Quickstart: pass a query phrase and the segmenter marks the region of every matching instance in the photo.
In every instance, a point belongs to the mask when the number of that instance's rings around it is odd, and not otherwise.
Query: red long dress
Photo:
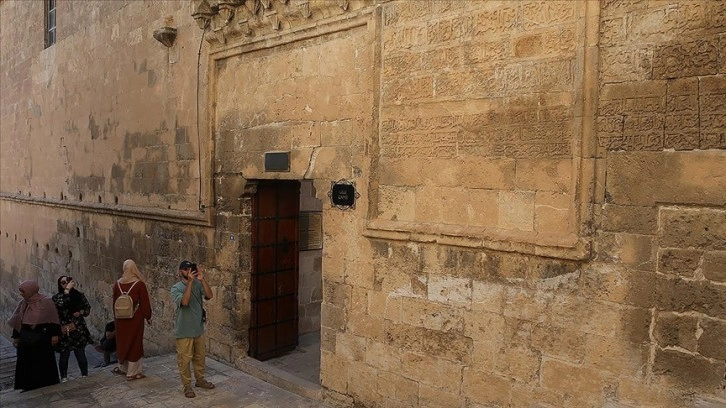
[[[147,288],[143,281],[138,281],[129,293],[135,304],[139,305],[138,309],[135,313],[133,318],[129,319],[115,319],[116,330],[117,356],[120,363],[137,361],[144,356],[143,341],[145,324],[143,320],[151,318],[151,307]],[[113,284],[113,299],[114,303],[120,294],[118,281]],[[123,291],[129,290],[134,283],[120,283],[120,286]]]

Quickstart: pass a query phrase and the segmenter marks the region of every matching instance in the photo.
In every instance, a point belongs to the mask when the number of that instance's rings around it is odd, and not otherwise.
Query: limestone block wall
[[[131,258],[136,261],[148,286],[153,309],[153,325],[146,327],[145,350],[149,356],[173,350],[172,328],[175,309],[171,303],[169,289],[177,280],[178,257],[201,260],[211,267],[210,279],[215,285],[215,294],[222,297],[226,291],[216,287],[225,283],[232,287],[234,280],[218,270],[212,261],[214,257],[213,237],[208,230],[195,227],[181,228],[174,223],[158,222],[89,213],[79,214],[79,210],[3,201],[0,209],[4,215],[1,230],[3,314],[3,319],[8,318],[19,300],[18,285],[24,279],[38,279],[43,293],[52,295],[57,290],[56,281],[60,275],[71,275],[78,283],[78,287],[87,297],[92,308],[88,326],[97,338],[106,322],[112,319],[112,284],[121,276],[123,260]],[[210,312],[210,328],[226,324],[227,314],[222,312],[220,303],[212,302],[208,308]],[[4,334],[9,335],[7,326],[2,328]]]
[[[724,381],[724,354],[720,350],[726,348],[724,302],[726,291],[722,274],[726,235],[723,225],[726,181],[726,144],[726,79],[724,44],[726,29],[726,8],[723,3],[706,1],[682,3],[604,3],[601,11],[600,46],[600,84],[597,155],[604,171],[602,189],[595,194],[600,208],[594,267],[604,263],[615,266],[621,282],[612,280],[599,288],[608,294],[629,286],[627,292],[615,297],[619,302],[647,310],[644,343],[648,357],[643,359],[642,384],[636,382],[623,388],[623,398],[638,404],[658,404],[672,387],[691,390],[695,395],[671,404],[705,404],[703,395],[715,395],[722,405]]]
[[[299,318],[298,327],[301,334],[316,332],[320,332],[321,322],[322,286],[322,249],[300,250],[299,264],[298,313]],[[303,182],[300,187],[301,191],[300,198],[300,212],[322,213],[323,203],[320,199],[316,199],[316,193],[311,182]]]
[[[583,99],[594,79],[584,68],[587,48],[583,47],[588,30],[596,33],[586,2],[401,2],[384,5],[382,18],[381,107],[378,167],[372,176],[377,182],[377,199],[373,227],[388,230],[402,230],[470,237],[482,241],[480,245],[501,249],[496,241],[507,240],[509,247],[528,252],[569,252],[568,257],[583,257],[579,240],[581,208],[576,187],[588,179],[582,180],[580,152],[591,117],[583,117]]]
[[[41,3],[28,7],[16,2],[9,2],[5,7],[9,16],[17,16],[35,24],[30,31],[34,41],[27,40],[26,58],[18,57],[12,45],[13,25],[8,19],[4,24],[8,40],[2,42],[7,57],[4,61],[4,103],[3,126],[5,138],[2,180],[5,192],[31,197],[78,202],[164,208],[179,210],[199,210],[199,170],[196,164],[201,151],[197,148],[196,125],[196,49],[200,35],[186,16],[187,9],[176,2],[137,3],[131,2],[64,2],[58,9],[58,43],[43,50],[43,8]],[[180,31],[177,45],[168,49],[152,38],[153,31],[165,25],[178,26],[182,24],[185,29]],[[30,154],[11,154],[20,151]]]
[[[301,253],[301,266],[314,273],[301,274],[299,293],[301,303],[299,327],[300,333],[314,330],[332,334],[347,324],[344,310],[326,300],[326,279],[341,283],[353,264],[368,259],[360,250],[368,207],[366,195],[362,193],[354,208],[347,211],[332,210],[327,195],[332,181],[344,179],[356,183],[358,191],[364,192],[367,187],[374,127],[376,85],[375,40],[377,26],[369,8],[358,15],[338,17],[301,27],[282,36],[258,36],[241,40],[231,37],[223,43],[211,36],[213,123],[215,143],[215,178],[219,224],[243,226],[240,244],[242,270],[249,271],[251,240],[249,227],[251,212],[250,191],[256,179],[287,179],[304,180],[301,209],[322,209],[323,249],[320,253]],[[290,152],[290,170],[286,172],[268,172],[264,167],[264,153],[276,151]],[[236,303],[245,318],[240,327],[249,328],[249,301]],[[233,356],[233,363],[246,356],[244,350]],[[335,4],[331,3],[323,8],[344,12]],[[295,6],[275,4],[274,9]],[[242,7],[236,15],[245,15]]]
[[[691,407],[723,405],[726,364],[726,172],[726,4],[718,1],[582,1],[338,0],[244,1],[226,26],[217,15],[204,37],[189,16],[200,2],[59,1],[59,42],[42,50],[42,8],[7,0],[1,2],[0,81],[0,304],[4,320],[17,302],[16,285],[22,278],[37,277],[48,292],[58,274],[69,271],[100,310],[91,320],[99,329],[108,315],[110,287],[126,257],[135,258],[150,281],[156,315],[147,340],[152,352],[170,350],[171,309],[167,298],[180,257],[208,263],[216,298],[209,307],[210,354],[235,364],[246,356],[249,319],[251,180],[268,178],[307,180],[323,204],[321,339],[321,381],[326,401],[338,406]],[[339,210],[324,200],[332,180],[353,180],[360,195],[355,209]],[[264,172],[264,151],[290,151],[291,172]],[[176,45],[167,49],[150,37],[155,27],[172,23],[180,30]],[[200,137],[197,141],[197,74],[200,79]]]
[[[150,354],[174,350],[171,329],[174,310],[170,305],[169,288],[176,280],[176,270],[182,257],[207,265],[218,301],[209,304],[211,354],[228,356],[236,341],[235,313],[221,306],[237,295],[237,261],[228,263],[225,253],[237,251],[236,241],[224,240],[218,247],[211,216],[210,170],[206,99],[206,65],[204,57],[198,65],[201,35],[186,1],[65,1],[57,3],[57,44],[44,49],[43,2],[3,1],[0,5],[0,66],[0,320],[6,321],[20,298],[16,287],[23,279],[38,278],[45,293],[52,295],[58,275],[71,274],[88,297],[94,310],[89,318],[92,331],[99,333],[111,315],[111,285],[120,275],[124,259],[135,258],[151,289],[155,323],[147,329],[146,348]],[[153,31],[166,25],[179,30],[174,46],[167,48],[153,38]],[[197,91],[199,95],[199,138],[197,134]],[[220,226],[226,237],[236,232]],[[7,325],[1,324],[3,333],[8,334]],[[216,259],[225,260],[222,268]]]
[[[339,283],[327,282],[326,302],[346,317],[347,326],[327,325],[336,332],[323,331],[322,381],[329,399],[344,405],[383,406],[656,406],[660,407],[719,406],[725,403],[724,281],[723,276],[725,181],[723,66],[725,5],[721,2],[425,2],[398,2],[382,5],[380,153],[371,192],[374,209],[362,249],[374,262],[360,264]],[[579,259],[575,251],[550,251],[552,244],[563,246],[570,231],[593,240],[590,255]],[[536,198],[545,193],[562,198],[563,205],[537,204]],[[491,242],[499,233],[507,237],[507,247]],[[543,110],[563,108],[556,121]],[[591,216],[578,202],[594,203]],[[575,73],[563,72],[563,60]],[[537,130],[528,129],[529,117]]]

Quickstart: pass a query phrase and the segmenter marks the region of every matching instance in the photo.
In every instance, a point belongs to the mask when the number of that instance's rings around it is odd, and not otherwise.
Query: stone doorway
[[[299,196],[300,184],[296,181],[281,181],[263,180],[258,182],[256,195],[253,200],[251,228],[252,232],[251,309],[249,336],[250,356],[262,361],[283,355],[294,349],[298,343],[298,306],[299,254],[298,246],[299,230]]]
[[[258,180],[252,201],[251,246],[252,254],[251,309],[249,337],[250,346],[249,355],[254,359],[247,362],[248,372],[299,394],[315,397],[319,394],[320,362],[320,310],[322,298],[322,202],[316,196],[312,181],[278,180]]]

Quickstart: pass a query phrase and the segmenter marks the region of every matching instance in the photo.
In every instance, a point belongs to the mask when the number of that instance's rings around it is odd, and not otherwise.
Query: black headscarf
[[[74,312],[80,310],[82,303],[82,297],[80,292],[73,287],[69,292],[69,300],[68,309]],[[57,283],[58,289],[58,293],[64,293],[65,290],[60,282],[65,279],[67,283],[73,279],[69,276],[62,275],[58,278]]]

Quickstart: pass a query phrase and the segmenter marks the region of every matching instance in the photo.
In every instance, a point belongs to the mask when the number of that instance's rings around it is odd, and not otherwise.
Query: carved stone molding
[[[172,27],[161,27],[153,32],[153,37],[162,44],[167,47],[171,47],[173,45],[177,35],[177,29]]]
[[[253,197],[257,194],[258,181],[256,180],[247,180],[242,194],[240,198],[241,199],[249,199]]]
[[[388,0],[234,0],[193,0],[194,9],[192,16],[201,28],[210,30],[210,35],[205,37],[211,45],[223,45],[229,43],[247,42],[252,40],[256,37],[279,31],[293,29],[297,26],[307,25],[323,19],[340,15],[388,1]]]

